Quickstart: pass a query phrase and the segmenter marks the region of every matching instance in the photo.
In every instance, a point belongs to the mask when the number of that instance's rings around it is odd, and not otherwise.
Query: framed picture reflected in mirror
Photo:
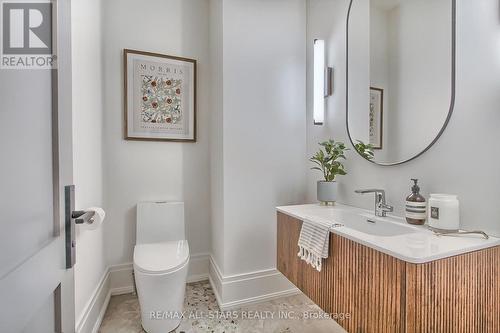
[[[383,145],[383,102],[384,90],[380,88],[370,87],[370,93],[369,116],[369,142],[373,147],[373,149],[382,149]]]

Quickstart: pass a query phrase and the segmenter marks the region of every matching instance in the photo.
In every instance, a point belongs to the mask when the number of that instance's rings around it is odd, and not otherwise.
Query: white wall
[[[241,1],[155,0],[142,7],[138,1],[109,0],[102,3],[103,59],[102,69],[103,85],[103,170],[104,207],[107,212],[103,241],[108,266],[131,262],[135,237],[135,205],[140,200],[185,200],[187,233],[192,255],[212,252],[215,261],[222,269],[233,300],[279,291],[290,291],[290,286],[275,270],[276,226],[275,205],[302,203],[305,199],[305,59],[305,0]],[[193,144],[124,141],[123,136],[123,91],[122,52],[125,47],[198,59],[198,142]],[[258,280],[255,271],[267,273],[252,288],[244,288]],[[236,275],[250,273],[251,280],[233,280]],[[100,83],[90,89],[100,89]],[[85,16],[86,23],[94,21]],[[90,284],[95,288],[97,280]],[[83,289],[80,293],[92,293]],[[95,101],[86,96],[90,103]]]
[[[371,209],[374,202],[372,196],[360,196],[353,192],[356,188],[379,187],[387,190],[388,202],[396,206],[396,213],[402,215],[405,196],[409,193],[410,178],[420,178],[422,190],[425,195],[431,192],[445,192],[458,194],[461,202],[462,225],[466,228],[481,229],[500,236],[500,207],[498,203],[500,183],[500,156],[490,148],[500,140],[498,128],[500,117],[498,110],[500,103],[500,37],[499,3],[495,0],[485,0],[478,2],[457,0],[457,95],[454,115],[445,133],[432,149],[416,160],[401,166],[383,167],[370,164],[353,152],[349,153],[347,165],[348,175],[340,178],[339,194],[341,202]],[[316,150],[318,141],[331,137],[348,142],[345,126],[345,26],[348,0],[308,0],[308,69],[312,69],[311,56],[312,39],[319,35],[326,36],[330,63],[336,69],[335,82],[336,89],[333,96],[329,98],[325,126],[312,126],[311,101],[308,97],[308,123],[307,136],[309,155]],[[311,171],[308,178],[309,200],[315,201],[315,182],[320,176]],[[312,82],[309,74],[307,82]]]
[[[223,222],[214,220],[215,233],[223,232],[223,258],[215,257],[224,275],[233,275],[275,268],[276,252],[276,219],[275,206],[303,202],[305,195],[305,89],[305,2],[301,0],[246,1],[242,0],[222,1],[222,39],[223,75],[222,79],[223,95],[223,138],[217,141],[223,150],[223,172],[222,176],[223,206]]]
[[[147,2],[130,0],[105,0],[103,4],[104,52],[104,102],[105,204],[108,212],[105,230],[108,265],[131,262],[135,240],[135,215],[137,202],[148,200],[181,200],[185,202],[186,212],[186,228],[191,254],[205,253],[210,251],[210,199],[209,144],[209,103],[210,83],[208,1],[190,0],[152,0]],[[122,53],[124,48],[129,48],[197,59],[198,63],[197,105],[198,143],[180,143],[124,141],[123,136],[123,86]]]
[[[73,96],[72,100],[73,108],[73,128],[74,182],[76,186],[75,195],[75,205],[77,209],[83,209],[93,206],[103,206],[102,135],[103,131],[102,124],[103,113],[102,102],[102,55],[101,0],[72,0],[72,52]],[[84,311],[93,294],[94,290],[106,269],[105,254],[105,243],[103,237],[103,228],[91,231],[82,231],[77,225],[77,246],[75,272],[75,306],[77,324],[81,319]]]
[[[223,140],[224,136],[223,129],[223,24],[223,0],[210,0],[210,54],[211,80],[210,93],[211,97],[210,102],[211,107],[210,110],[211,115],[210,126],[210,166],[211,172],[210,176],[211,182],[211,242],[212,256],[222,270],[224,262],[224,220],[223,216],[224,212],[223,183],[224,185]]]

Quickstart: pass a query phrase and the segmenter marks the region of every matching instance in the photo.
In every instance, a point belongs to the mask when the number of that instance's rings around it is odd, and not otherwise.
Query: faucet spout
[[[362,194],[373,193],[380,192],[384,192],[384,190],[380,189],[359,189],[354,191],[356,192],[354,193]]]
[[[362,194],[370,193],[374,193],[375,195],[375,214],[376,216],[385,217],[387,212],[392,212],[394,208],[386,203],[385,190],[381,189],[358,189],[360,190],[355,190],[355,193]]]

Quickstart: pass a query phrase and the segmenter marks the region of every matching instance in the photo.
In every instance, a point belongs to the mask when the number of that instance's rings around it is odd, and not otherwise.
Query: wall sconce
[[[325,44],[324,40],[316,39],[314,41],[314,47],[313,51],[314,53],[313,76],[313,119],[315,125],[323,125],[324,121],[325,105],[325,98],[332,95],[332,77],[333,69],[330,67],[326,67],[325,62]]]

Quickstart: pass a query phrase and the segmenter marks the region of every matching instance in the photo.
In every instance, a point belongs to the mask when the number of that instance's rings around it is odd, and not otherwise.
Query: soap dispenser
[[[423,225],[426,220],[426,200],[420,193],[420,188],[418,185],[418,179],[411,179],[414,183],[411,189],[412,193],[406,198],[406,209],[405,211],[406,215],[406,219],[409,224],[419,225]]]

